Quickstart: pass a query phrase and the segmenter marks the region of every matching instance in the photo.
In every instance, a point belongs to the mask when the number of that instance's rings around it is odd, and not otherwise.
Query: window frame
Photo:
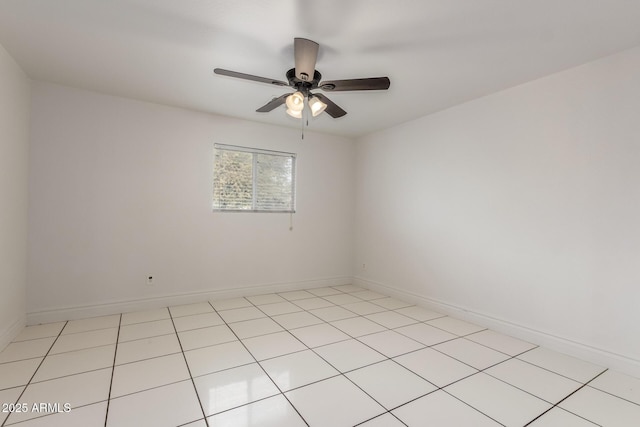
[[[213,156],[214,176],[213,181],[212,208],[213,212],[257,213],[287,213],[292,214],[296,212],[296,182],[297,154],[294,153],[232,145],[215,143]],[[227,209],[215,207],[215,184],[216,150],[222,150],[249,153],[252,154],[252,198],[251,203],[252,209]],[[257,182],[258,178],[257,173],[258,155],[267,155],[291,158],[291,209],[255,209],[258,199]]]

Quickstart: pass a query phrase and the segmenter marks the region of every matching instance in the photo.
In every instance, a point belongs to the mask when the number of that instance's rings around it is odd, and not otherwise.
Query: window
[[[217,211],[272,212],[295,212],[295,154],[227,145],[216,144],[214,150],[214,174],[213,209]]]

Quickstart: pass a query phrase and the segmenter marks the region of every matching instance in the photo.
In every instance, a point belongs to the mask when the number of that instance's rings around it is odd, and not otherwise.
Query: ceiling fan
[[[322,76],[315,68],[319,46],[316,42],[302,38],[294,38],[294,49],[295,67],[286,72],[287,82],[252,75],[218,68],[213,69],[216,74],[279,86],[288,86],[295,89],[295,93],[288,93],[273,99],[255,111],[263,113],[271,111],[283,104],[287,105],[287,112],[291,117],[302,118],[302,113],[305,107],[305,100],[314,117],[325,111],[333,118],[341,117],[347,114],[344,110],[322,94],[310,92],[315,89],[320,89],[328,92],[370,90],[387,90],[390,85],[389,77],[381,77],[325,81],[321,81]]]

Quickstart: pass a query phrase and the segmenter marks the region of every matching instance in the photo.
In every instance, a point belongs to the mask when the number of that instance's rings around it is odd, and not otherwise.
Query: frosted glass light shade
[[[297,111],[289,109],[288,110],[287,108],[286,113],[292,117],[297,118],[302,118],[302,111]]]
[[[326,104],[316,97],[311,97],[308,102],[313,116],[315,117],[321,113],[327,108],[327,104]]]
[[[294,111],[301,112],[304,108],[304,95],[300,92],[296,92],[286,98],[286,104],[289,110]]]

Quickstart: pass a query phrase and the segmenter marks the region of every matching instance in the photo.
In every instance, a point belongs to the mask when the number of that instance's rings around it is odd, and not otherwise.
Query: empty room
[[[140,427],[420,427],[429,426],[638,427],[640,421],[640,2],[624,0],[395,0],[255,0],[0,0],[0,427]]]

